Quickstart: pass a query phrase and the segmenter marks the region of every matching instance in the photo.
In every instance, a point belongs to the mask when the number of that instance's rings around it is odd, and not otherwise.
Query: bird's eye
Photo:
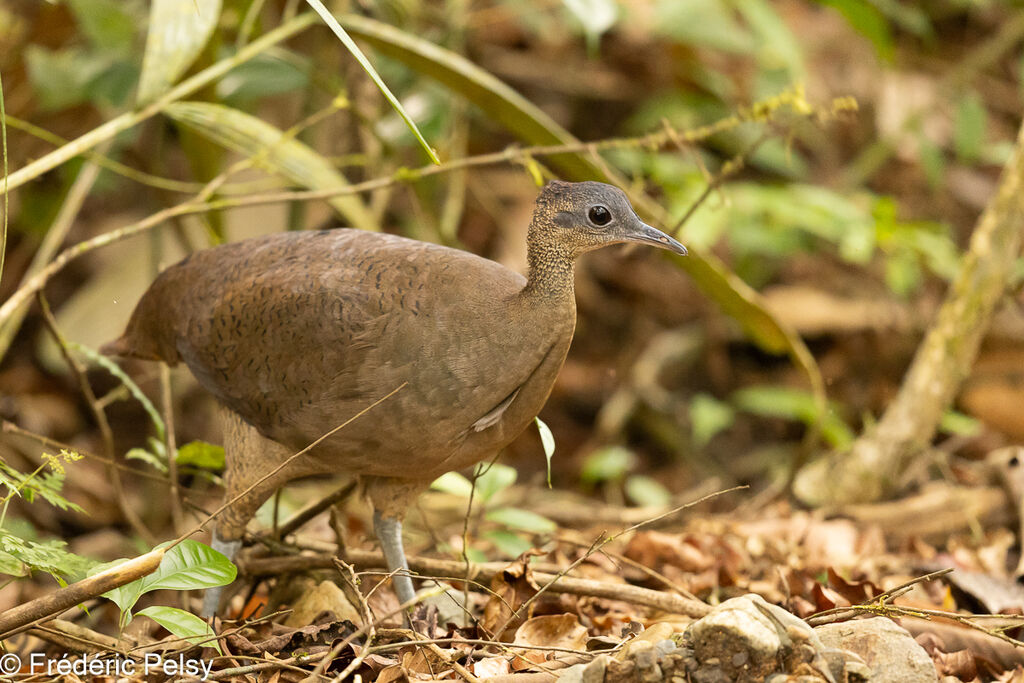
[[[597,205],[590,208],[588,214],[588,218],[594,225],[601,226],[605,226],[611,221],[612,217],[610,212],[604,205]]]

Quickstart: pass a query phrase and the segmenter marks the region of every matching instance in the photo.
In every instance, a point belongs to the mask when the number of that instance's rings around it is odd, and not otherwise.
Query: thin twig
[[[628,527],[610,536],[605,536],[602,532],[584,554],[542,587],[520,606],[516,611],[507,618],[500,628],[495,631],[495,638],[499,637],[512,622],[519,617],[520,613],[538,599],[542,594],[551,589],[554,584],[604,546],[625,534],[699,504],[722,495],[740,490],[750,488],[744,485],[734,487],[706,495],[694,501],[690,502]],[[698,602],[694,604],[704,606],[703,603]]]
[[[174,411],[171,387],[170,366],[164,363],[160,363],[160,383],[163,412],[165,441],[164,443],[170,483],[170,488],[168,492],[173,529],[175,534],[180,534],[183,528],[184,522],[180,494],[177,465],[177,450],[174,425]]]
[[[105,461],[116,501],[123,516],[133,529],[148,545],[155,544],[155,537],[136,512],[132,506],[128,503],[119,469],[116,465],[114,451],[114,436],[105,412],[99,403],[88,380],[85,368],[74,357],[69,350],[66,339],[60,330],[43,293],[39,292],[37,297],[46,328],[54,339],[79,386],[81,393],[85,398],[100,431],[105,453]],[[73,452],[78,449],[70,448]]]

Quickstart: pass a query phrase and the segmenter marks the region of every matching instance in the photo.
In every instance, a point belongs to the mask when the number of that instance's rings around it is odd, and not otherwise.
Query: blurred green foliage
[[[716,135],[699,149],[622,149],[606,156],[612,164],[658,193],[669,216],[683,216],[729,159],[746,154],[744,173],[719,187],[682,227],[681,238],[697,252],[718,252],[754,288],[775,283],[790,260],[802,256],[831,258],[887,287],[895,296],[913,298],[930,281],[949,280],[958,267],[962,237],[942,215],[913,220],[874,172],[892,159],[904,133],[917,142],[901,173],[922,176],[933,192],[942,192],[955,169],[991,166],[1005,158],[1010,141],[993,139],[994,112],[979,87],[939,88],[934,107],[951,113],[949,138],[934,138],[919,115],[908,115],[901,128],[858,160],[840,159],[823,182],[822,138],[796,123],[785,135],[754,122]],[[598,118],[604,135],[639,135],[658,129],[664,119],[680,130],[713,122],[750,103],[808,79],[815,70],[783,13],[784,5],[764,0],[653,0],[647,4],[608,0],[569,0],[545,4],[500,0],[483,9],[500,11],[516,38],[510,46],[551,44],[554,55],[572,53],[565,41],[576,41],[592,63],[623,58],[608,45],[642,31],[655,55],[666,55],[667,86],[611,107],[607,118],[583,95],[559,112],[571,123],[585,127]],[[36,114],[55,125],[63,114],[95,113],[91,125],[132,107],[141,71],[149,4],[141,0],[63,0],[53,12],[65,8],[75,22],[73,34],[55,47],[40,39],[20,51]],[[352,96],[348,74],[323,58],[316,38],[306,37],[273,47],[235,69],[194,97],[203,106],[224,107],[255,116],[286,101],[288,111],[310,113],[325,103]],[[809,10],[834,13],[867,43],[884,70],[911,69],[900,61],[906,43],[933,55],[942,22],[970,22],[986,12],[1017,12],[1017,4],[1008,1],[927,3],[892,0],[806,0]],[[452,156],[508,142],[492,114],[453,106],[453,89],[396,60],[372,57],[373,64],[414,115],[428,139],[445,149],[461,124],[476,132],[471,144],[446,150]],[[809,424],[816,419],[810,395],[784,387],[751,387],[719,400],[699,389],[689,402],[693,445],[699,449],[734,424],[737,412]],[[344,120],[360,130],[333,132],[366,141],[357,175],[388,175],[423,160],[412,135],[391,110],[370,104]],[[461,45],[478,27],[447,3],[442,8],[413,0],[394,0],[366,8],[403,31],[439,45]],[[580,476],[587,485],[619,490],[637,503],[668,500],[657,481],[630,474],[638,459],[627,447],[613,446],[597,450],[586,459]],[[36,242],[54,217],[81,162],[75,160],[44,181],[23,187],[11,229]],[[249,17],[249,2],[226,1],[212,40],[194,69],[237,54],[240,47],[281,22],[272,6]],[[157,135],[130,131],[105,153],[130,165],[159,159],[184,134],[163,119]],[[543,523],[502,511],[496,516],[509,526],[490,538],[509,553],[527,543],[516,529],[540,533]],[[450,179],[443,175],[417,182],[414,190],[424,206],[444,204]],[[837,407],[822,419],[823,434],[836,447],[849,442],[852,433]],[[476,483],[483,503],[511,483],[501,469]],[[423,237],[440,234],[440,212],[409,212]],[[179,449],[179,462],[208,467],[218,455],[204,447]],[[132,451],[157,467],[166,467],[161,435],[145,450]],[[130,180],[106,176],[98,193],[125,192]],[[232,157],[211,155],[212,172],[223,170]],[[158,434],[163,424],[150,403],[147,408]],[[1024,57],[1018,57],[1018,78],[1024,81]],[[543,79],[533,86],[546,98]],[[167,171],[155,161],[153,172]],[[210,174],[189,179],[205,182]]]

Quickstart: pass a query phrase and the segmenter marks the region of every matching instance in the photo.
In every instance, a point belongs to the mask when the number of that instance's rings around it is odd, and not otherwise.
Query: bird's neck
[[[574,257],[562,246],[549,243],[538,237],[533,226],[531,226],[527,253],[528,269],[527,284],[523,292],[528,296],[561,299],[574,297]]]

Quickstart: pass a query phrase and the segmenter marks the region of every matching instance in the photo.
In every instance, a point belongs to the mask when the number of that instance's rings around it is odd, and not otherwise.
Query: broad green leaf
[[[506,507],[488,511],[485,516],[487,520],[504,525],[509,528],[540,534],[552,533],[557,529],[557,525],[552,521],[534,512],[518,508]]]
[[[138,579],[129,583],[101,594],[115,603],[121,611],[124,624],[130,619],[130,611],[140,597],[145,591],[143,585],[143,579]],[[105,570],[127,562],[128,558],[121,558],[113,561],[96,565],[89,570],[88,576],[93,576]]]
[[[703,447],[716,435],[733,424],[735,417],[735,410],[728,404],[718,400],[708,394],[699,393],[690,401],[689,412],[694,442],[697,447]]]
[[[541,440],[546,460],[547,485],[550,489],[552,485],[551,478],[551,463],[555,450],[555,441],[554,436],[550,429],[539,417],[535,417],[535,420]]]
[[[338,21],[327,9],[320,0],[307,0],[308,3],[335,34],[352,55],[413,133],[433,163],[441,164],[435,152],[423,136],[404,108],[380,77],[369,61]]]
[[[630,469],[636,465],[636,455],[628,449],[621,446],[608,446],[597,450],[587,456],[583,464],[580,476],[583,483],[592,484],[608,481],[617,481],[622,479]]]
[[[219,551],[197,541],[187,539],[166,552],[157,571],[139,580],[143,583],[142,593],[160,589],[187,590],[210,588],[229,584],[235,579],[237,572],[235,565]]]
[[[435,479],[431,484],[429,488],[465,498],[469,498],[472,493],[472,483],[464,476],[457,472],[448,472]]]
[[[515,558],[532,549],[533,545],[529,540],[513,532],[506,530],[493,530],[483,533],[482,537],[493,544],[503,555],[509,558]]]
[[[180,465],[189,465],[200,468],[212,470],[223,470],[225,463],[225,452],[223,447],[200,440],[196,440],[179,447],[176,456],[176,462]]]
[[[204,620],[193,614],[177,608],[164,606],[151,606],[137,612],[136,616],[146,616],[154,620],[172,634],[193,644],[216,649],[218,653],[223,653],[214,633],[210,627]]]
[[[167,106],[164,111],[167,115],[221,145],[253,159],[259,165],[286,178],[296,184],[309,189],[339,188],[349,185],[348,181],[329,161],[306,145],[275,127],[251,115],[222,105],[200,102],[179,102]],[[370,231],[377,231],[377,224],[358,196],[339,196],[327,201],[352,227]]]
[[[980,156],[985,140],[987,121],[987,111],[981,98],[973,89],[960,97],[957,106],[954,125],[954,148],[959,159],[968,162],[976,161]]]
[[[627,498],[636,505],[642,506],[665,507],[671,502],[671,494],[661,483],[650,477],[642,475],[631,475],[624,481],[624,488]]]
[[[147,37],[137,99],[138,105],[148,104],[166,92],[188,68],[203,49],[217,25],[221,9],[221,0],[152,0]]]
[[[514,468],[498,463],[494,463],[486,466],[480,465],[483,469],[483,473],[476,479],[476,486],[477,494],[483,502],[487,502],[497,493],[513,485],[517,479],[518,473]]]

